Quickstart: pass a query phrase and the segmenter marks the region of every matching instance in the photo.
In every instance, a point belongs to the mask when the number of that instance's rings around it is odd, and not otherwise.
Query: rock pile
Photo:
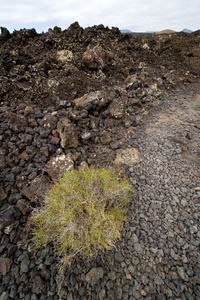
[[[172,119],[180,118],[176,125],[167,124],[164,131],[147,123],[149,114],[168,103],[168,91],[178,87],[182,91],[186,85],[198,81],[199,71],[199,56],[198,49],[199,32],[188,35],[183,33],[172,35],[174,37],[146,35],[138,36],[121,34],[117,28],[108,29],[101,25],[83,29],[75,22],[66,31],[56,27],[46,33],[38,34],[34,29],[15,31],[11,34],[4,27],[0,36],[0,67],[2,71],[0,75],[0,170],[0,296],[2,300],[11,299],[39,300],[68,299],[181,299],[198,299],[200,293],[198,248],[199,242],[198,203],[199,189],[196,179],[198,159],[198,105],[190,99],[184,102],[178,100],[169,102],[169,108],[180,105],[182,110],[175,112]],[[59,254],[49,246],[39,251],[32,251],[26,242],[30,229],[27,225],[28,218],[33,209],[41,204],[46,192],[57,179],[61,172],[76,167],[82,163],[114,167],[121,176],[128,175],[132,184],[136,187],[135,200],[131,201],[129,213],[117,248],[101,253],[86,263],[79,256],[65,273],[64,279],[60,277],[57,271],[57,264],[60,260]],[[169,141],[166,128],[170,131],[171,137],[175,138],[177,131],[187,131],[183,142]],[[186,160],[192,151],[192,165],[182,166],[181,154]],[[181,114],[184,110],[188,113],[181,118]],[[179,172],[183,175],[178,180]],[[191,133],[195,135],[195,141]]]
[[[73,100],[93,91],[101,90],[103,86],[121,85],[128,75],[136,75],[139,81],[149,85],[156,82],[161,89],[171,88],[176,84],[195,80],[195,77],[199,75],[199,31],[189,34],[183,33],[176,33],[172,36],[168,35],[163,36],[157,35],[141,35],[121,34],[117,28],[110,29],[102,25],[90,27],[83,30],[77,22],[64,31],[57,27],[51,29],[46,33],[38,34],[34,29],[15,31],[11,34],[4,27],[0,36],[0,67],[1,71],[0,78],[0,100],[6,105],[13,102],[23,102],[40,105],[42,103],[42,107],[54,106],[58,100]]]

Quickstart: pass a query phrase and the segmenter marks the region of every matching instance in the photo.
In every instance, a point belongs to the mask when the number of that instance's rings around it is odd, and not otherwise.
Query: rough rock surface
[[[130,167],[131,167],[140,162],[141,158],[140,159],[140,155],[137,149],[133,148],[129,148],[127,149],[121,149],[117,150],[117,155],[114,163],[117,165],[126,165]]]
[[[41,177],[34,179],[31,183],[29,187],[25,188],[23,195],[27,198],[32,202],[35,203],[39,202],[40,204],[44,198],[46,191],[51,187],[51,183],[47,176],[41,176]]]
[[[75,148],[77,147],[79,143],[76,126],[67,118],[63,118],[58,122],[57,131],[59,133],[61,141],[61,147],[64,148],[71,148],[71,147]]]
[[[57,27],[39,35],[34,29],[14,31],[11,35],[6,29],[2,27],[0,54],[0,95],[1,101],[6,105],[15,99],[15,103],[23,102],[46,106],[52,106],[59,100],[73,100],[86,94],[116,84],[131,83],[135,86],[145,80],[148,85],[156,83],[164,90],[173,88],[175,84],[194,81],[199,72],[200,63],[199,40],[199,30],[190,34],[184,33],[176,33],[172,35],[165,35],[145,34],[141,35],[127,34],[121,34],[119,30],[115,28],[110,29],[101,25],[82,29],[77,22],[64,31]]]
[[[57,27],[39,36],[34,29],[16,31],[11,34],[3,28],[0,38],[0,95],[1,99],[0,112],[0,293],[0,299],[51,300],[60,299],[112,299],[200,299],[200,259],[199,246],[200,242],[199,211],[200,188],[199,183],[200,150],[199,119],[200,98],[199,81],[199,31],[190,35],[182,33],[171,36],[135,35],[122,35],[117,28],[108,29],[101,25],[82,29],[77,22],[64,31]],[[115,168],[123,176],[128,176],[136,192],[130,202],[126,220],[119,240],[114,248],[98,253],[87,262],[77,256],[69,267],[64,270],[63,277],[58,274],[57,266],[62,258],[51,245],[39,250],[33,250],[27,241],[29,237],[28,219],[33,209],[39,207],[45,194],[64,167],[59,158],[76,167],[84,164]],[[88,50],[95,52],[92,60],[83,60],[83,54]]]
[[[74,163],[69,154],[67,155],[62,154],[60,155],[56,155],[58,156],[54,157],[45,165],[44,170],[45,171],[49,174],[52,180],[54,181],[58,180],[59,176],[64,172],[68,171],[74,167]]]
[[[93,285],[97,284],[98,280],[102,278],[103,276],[103,268],[92,268],[86,275],[86,280],[90,285],[95,286]]]

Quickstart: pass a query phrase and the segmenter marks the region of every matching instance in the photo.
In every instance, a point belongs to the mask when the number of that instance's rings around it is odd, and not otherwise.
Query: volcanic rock
[[[93,45],[89,45],[87,50],[85,51],[83,55],[82,60],[83,65],[87,67],[88,69],[95,70],[103,69],[104,66],[106,61],[105,52],[100,45],[95,45],[91,44]]]
[[[14,207],[15,206],[10,206],[4,205],[6,206],[1,208],[3,209],[0,210],[0,230],[1,230],[5,227],[11,224],[15,221],[14,216],[14,215],[16,211]]]
[[[0,258],[0,271],[3,276],[5,276],[9,271],[10,267],[12,263],[11,259],[7,258]]]
[[[30,210],[28,203],[23,199],[19,199],[17,202],[16,207],[23,215],[26,215]]]
[[[121,119],[123,116],[125,107],[125,103],[123,98],[115,98],[112,102],[109,107],[109,112],[111,116],[117,119]]]
[[[33,283],[32,292],[36,294],[42,294],[43,290],[44,290],[45,286],[43,281],[39,275],[38,274],[35,278],[34,276]]]
[[[45,196],[45,194],[50,188],[52,184],[48,178],[47,176],[42,176],[38,178],[37,178],[31,182],[30,186],[28,187],[23,191],[23,195],[28,198],[31,202],[36,203],[41,203],[43,200]]]
[[[64,154],[60,154],[62,155],[56,155],[58,156],[54,157],[45,165],[44,170],[45,171],[50,175],[53,181],[56,181],[58,178],[62,173],[71,169],[74,167],[74,163],[72,159],[70,154],[66,155]]]
[[[137,83],[140,81],[137,79],[137,75],[130,75],[125,79],[124,84],[127,88],[128,87],[132,86],[132,85]]]
[[[14,113],[10,113],[12,112],[8,113],[8,117],[7,115],[9,121],[10,127],[13,131],[20,132],[25,131],[26,128],[28,124],[27,123],[25,119],[21,117]]]
[[[57,132],[59,133],[61,140],[61,147],[64,148],[75,148],[79,145],[79,141],[78,136],[76,125],[71,122],[68,118],[63,118],[58,122],[57,127]]]
[[[1,36],[0,36],[2,40],[4,39],[5,40],[9,38],[10,38],[11,35],[8,29],[4,27],[1,27]]]
[[[100,109],[106,105],[108,101],[106,98],[106,94],[101,91],[95,91],[97,92],[92,92],[74,100],[75,102],[76,107],[80,109],[80,108],[84,108],[87,110],[92,109],[90,108],[99,110]]]
[[[5,188],[4,190],[2,186],[0,186],[0,209],[2,207],[5,202],[5,198],[6,199],[8,194],[6,193]]]
[[[108,132],[104,131],[102,133],[101,131],[100,138],[101,142],[104,144],[109,144],[111,142],[111,138]]]
[[[117,150],[117,154],[116,158],[114,162],[117,166],[122,165],[124,164],[129,166],[129,167],[133,166],[138,163],[139,163],[141,159],[140,154],[138,150],[134,148],[130,148],[126,149],[119,149]]]
[[[97,284],[98,280],[102,278],[103,276],[103,272],[104,274],[103,268],[99,267],[100,268],[92,268],[86,275],[86,280],[91,286],[95,286],[93,285]]]
[[[72,51],[68,50],[59,50],[61,51],[57,51],[56,56],[58,62],[65,63],[72,61],[73,57]]]

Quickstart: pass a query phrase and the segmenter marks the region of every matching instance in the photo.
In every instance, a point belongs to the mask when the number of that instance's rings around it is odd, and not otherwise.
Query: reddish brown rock
[[[10,268],[10,267],[12,263],[11,259],[7,258],[0,258],[0,271],[3,276],[4,276],[9,272]]]
[[[27,114],[32,114],[34,111],[32,107],[30,106],[26,106],[24,112]]]
[[[82,59],[82,61],[83,65],[87,67],[89,69],[97,70],[101,69],[105,66],[106,60],[106,56],[104,51],[101,46],[97,45],[89,45],[88,49],[84,52]]]
[[[28,125],[25,119],[21,117],[14,113],[9,112],[11,113],[8,114],[8,118],[10,127],[13,131],[20,132],[25,131],[25,130]]]
[[[56,115],[53,114],[55,113],[50,113],[52,114],[46,114],[41,121],[41,125],[45,127],[43,128],[48,128],[53,130],[54,129],[56,128],[57,120],[58,122]]]
[[[19,158],[21,159],[25,159],[26,161],[29,155],[27,152],[28,151],[22,151],[24,152],[20,153]]]

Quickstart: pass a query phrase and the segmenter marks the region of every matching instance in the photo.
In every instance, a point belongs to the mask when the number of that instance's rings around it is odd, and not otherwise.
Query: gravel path
[[[131,182],[135,187],[135,197],[131,203],[129,213],[120,240],[115,249],[106,252],[87,263],[77,259],[65,273],[64,282],[56,272],[56,263],[57,259],[53,251],[49,246],[36,254],[28,251],[23,245],[17,250],[11,267],[7,258],[3,259],[0,266],[2,272],[6,274],[7,269],[11,269],[5,277],[0,274],[1,283],[0,292],[1,300],[11,299],[40,300],[46,299],[51,300],[58,299],[57,292],[58,286],[61,299],[73,300],[77,299],[90,300],[88,299],[103,300],[120,299],[124,300],[145,299],[187,299],[191,300],[200,299],[200,259],[199,254],[200,232],[199,228],[200,188],[199,176],[200,156],[200,112],[200,96],[189,95],[185,97],[181,94],[172,97],[168,100],[150,115],[145,123],[134,132],[129,140],[130,147],[137,148],[141,155],[141,162],[128,170]]]
[[[199,154],[200,144],[199,124],[200,116],[199,110],[200,106],[199,97],[194,98],[190,96],[186,98],[180,95],[179,97],[173,97],[166,107],[158,112],[153,117],[146,125],[146,129],[140,136],[138,141],[139,149],[143,157],[142,163],[132,170],[132,182],[136,184],[138,200],[134,206],[132,220],[134,227],[130,227],[132,234],[133,247],[136,251],[130,250],[133,265],[136,269],[136,275],[133,271],[134,284],[132,290],[133,298],[140,299],[141,295],[147,295],[145,299],[200,299],[200,265],[199,248],[200,236],[199,225],[200,189],[199,174],[200,158]]]

